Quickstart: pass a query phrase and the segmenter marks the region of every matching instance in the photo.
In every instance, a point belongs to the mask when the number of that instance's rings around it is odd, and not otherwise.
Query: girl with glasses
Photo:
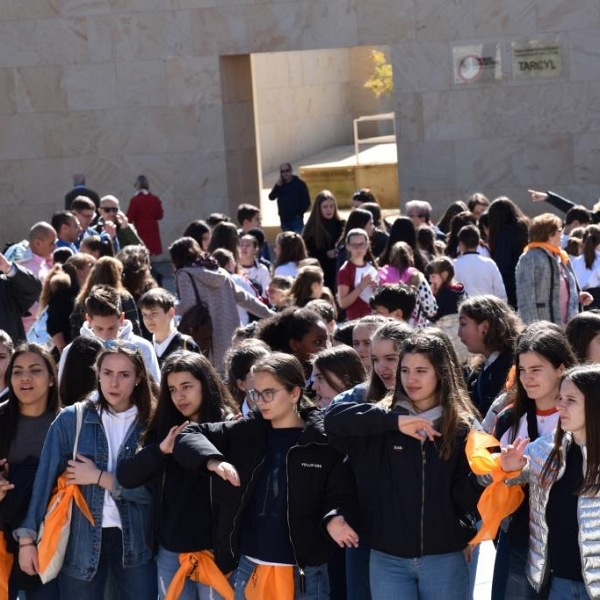
[[[173,459],[172,452],[176,437],[189,423],[218,422],[234,415],[237,411],[230,396],[208,359],[198,353],[180,352],[167,358],[162,368],[161,387],[158,402],[143,440],[143,446],[136,455],[120,462],[117,472],[118,482],[126,488],[151,484],[153,509],[150,528],[151,544],[157,552],[159,599],[163,599],[175,574],[180,566],[180,555],[213,549],[212,518],[209,479],[183,468]],[[210,586],[187,579],[179,600],[206,600],[220,598]]]
[[[72,509],[71,530],[59,579],[61,600],[104,600],[108,581],[114,589],[110,594],[119,600],[138,600],[157,597],[156,572],[151,551],[144,540],[150,511],[150,494],[144,486],[126,491],[118,482],[115,473],[120,462],[134,454],[149,421],[154,396],[153,379],[149,377],[141,353],[116,342],[111,348],[103,348],[96,361],[97,389],[83,404],[82,422],[78,444],[76,461],[72,459],[76,430],[76,406],[70,406],[63,410],[48,430],[33,488],[32,497],[25,519],[15,533],[20,542],[19,563],[24,572],[33,576],[39,569],[37,548],[35,544],[51,493],[59,475],[65,472],[68,485],[78,485],[94,521],[90,523],[80,509]]]
[[[253,388],[249,394],[257,407],[245,418],[233,422],[190,425],[176,440],[174,458],[186,469],[214,473],[213,497],[217,510],[215,557],[218,565],[225,573],[238,565],[234,576],[235,600],[244,600],[247,591],[260,584],[264,577],[272,576],[289,590],[285,597],[297,599],[329,599],[329,586],[326,564],[329,560],[332,540],[341,547],[357,545],[358,537],[351,525],[354,521],[354,492],[351,474],[341,455],[330,446],[324,433],[322,412],[308,403],[304,395],[304,372],[298,360],[288,354],[274,353],[256,363],[253,369]]]
[[[338,272],[338,293],[337,297],[340,308],[345,309],[347,319],[358,319],[371,313],[369,302],[378,281],[378,272],[374,264],[374,258],[371,252],[368,234],[364,229],[351,229],[346,236],[346,246],[348,250],[348,259]]]

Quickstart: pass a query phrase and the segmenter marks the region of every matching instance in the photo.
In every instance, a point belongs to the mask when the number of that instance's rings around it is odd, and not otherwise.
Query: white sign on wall
[[[512,72],[514,78],[536,78],[557,77],[561,75],[562,71],[562,54],[560,44],[557,40],[530,40],[522,42],[514,42],[511,44],[512,56]]]
[[[466,84],[483,81],[498,80],[502,79],[501,58],[501,51],[499,43],[488,43],[486,44],[478,44],[466,46],[457,46],[453,48],[453,62],[454,84]]]

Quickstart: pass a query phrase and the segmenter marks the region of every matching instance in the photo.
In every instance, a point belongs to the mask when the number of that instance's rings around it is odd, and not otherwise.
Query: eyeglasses
[[[139,353],[139,349],[138,346],[130,342],[124,340],[112,339],[102,341],[104,349],[114,350],[117,349],[125,349]]]
[[[120,210],[119,209],[118,207],[104,207],[100,206],[100,210],[101,210],[105,212],[112,212],[116,213]]]
[[[255,403],[262,399],[265,403],[269,403],[273,401],[276,393],[285,389],[284,387],[279,389],[266,389],[262,391],[259,391],[255,389],[250,389],[249,392],[250,399]]]

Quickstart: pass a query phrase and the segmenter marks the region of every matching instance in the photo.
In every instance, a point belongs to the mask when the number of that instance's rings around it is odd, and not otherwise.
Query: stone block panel
[[[38,113],[51,112],[63,112],[68,110],[68,105],[63,78],[63,66],[57,66],[31,67],[14,68],[17,108],[19,113],[34,112]]]
[[[129,108],[137,106],[144,107],[155,107],[167,105],[168,91],[166,70],[164,60],[138,60],[136,61],[125,61],[116,63],[116,74],[118,94],[118,105],[122,108]]]
[[[455,149],[454,142],[440,141],[441,142],[399,143],[398,148],[399,182],[401,188],[407,190],[421,190],[452,189],[456,187]]]
[[[118,88],[117,83],[116,68],[114,63],[102,63],[98,64],[76,65],[65,65],[64,70],[64,82],[69,110],[111,109],[119,107]]]
[[[560,31],[575,30],[600,27],[600,4],[595,0],[570,0],[566,2],[563,0],[535,0],[537,15],[537,28],[539,32],[546,31]]]
[[[446,90],[450,88],[451,66],[448,44],[441,42],[404,42],[390,47],[390,55],[394,76],[395,87],[403,93]]]
[[[372,0],[368,2],[357,2],[356,11],[358,27],[358,44],[363,45],[373,44],[378,45],[396,43],[400,40],[415,39],[415,2],[411,0]]]
[[[451,41],[459,39],[468,39],[474,37],[474,18],[473,3],[469,0],[428,0],[415,3],[415,18],[416,38],[421,41],[427,40],[432,41]]]

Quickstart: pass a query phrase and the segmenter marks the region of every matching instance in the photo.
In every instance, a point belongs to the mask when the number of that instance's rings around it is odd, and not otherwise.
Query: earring
[[[297,402],[292,401],[294,413],[297,414],[295,415],[299,414],[298,405],[298,401],[295,401]]]

